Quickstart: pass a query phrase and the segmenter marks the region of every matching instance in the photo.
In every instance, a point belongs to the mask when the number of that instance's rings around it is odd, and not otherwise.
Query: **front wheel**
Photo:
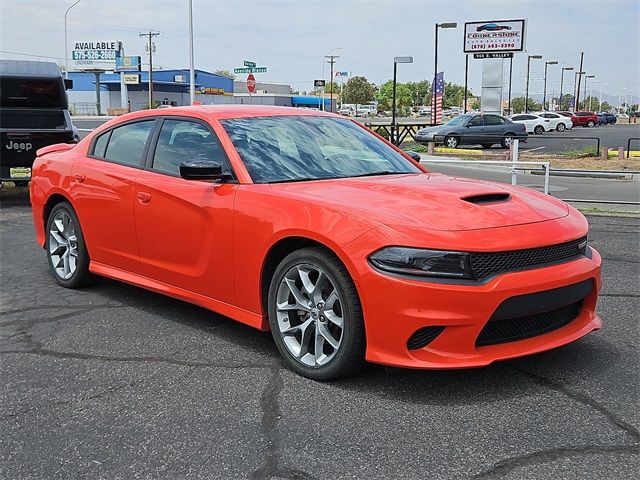
[[[449,148],[455,149],[459,145],[459,141],[458,137],[452,136],[447,136],[444,140],[444,145]]]
[[[291,369],[304,376],[316,380],[330,380],[356,373],[364,366],[365,339],[363,315],[358,295],[352,280],[343,264],[334,256],[319,248],[304,248],[287,255],[277,268],[271,280],[268,299],[268,314],[272,335],[279,351],[285,362]]]
[[[534,127],[534,134],[535,134],[539,135],[544,133],[544,127],[539,125]]]
[[[566,128],[565,124],[563,123],[559,123],[556,128],[557,131],[560,132],[564,131]]]
[[[89,284],[92,279],[89,269],[89,258],[80,224],[74,210],[68,202],[61,202],[54,206],[47,220],[45,248],[50,268],[57,283],[66,288],[77,288]]]
[[[506,134],[501,141],[501,147],[504,149],[508,149],[513,143],[514,138],[512,135]]]
[[[589,120],[587,124],[588,129],[589,128],[593,128],[595,126],[595,122],[593,120]]]

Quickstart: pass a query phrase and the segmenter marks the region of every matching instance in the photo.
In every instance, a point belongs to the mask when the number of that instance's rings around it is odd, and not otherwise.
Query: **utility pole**
[[[142,37],[148,37],[148,42],[147,49],[149,53],[149,69],[148,74],[149,96],[149,109],[153,109],[153,54],[154,46],[152,42],[152,38],[159,35],[159,32],[154,32],[150,31],[147,33],[140,33],[139,36]]]
[[[575,111],[579,110],[578,109],[580,94],[581,78],[584,73],[583,68],[583,62],[584,52],[581,52],[580,66],[579,67],[577,82],[576,96],[575,103]]]
[[[327,63],[331,64],[330,73],[330,112],[334,113],[333,112],[333,81],[334,69],[334,65],[336,61],[340,57],[336,55],[326,55],[325,58],[327,59]]]

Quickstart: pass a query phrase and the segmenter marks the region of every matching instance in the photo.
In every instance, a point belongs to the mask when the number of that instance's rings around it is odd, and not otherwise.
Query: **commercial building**
[[[195,100],[203,104],[252,104],[286,106],[321,109],[322,101],[319,97],[294,95],[290,86],[285,84],[256,83],[255,93],[249,93],[245,82],[232,80],[226,77],[202,70],[195,70]],[[73,115],[119,114],[123,112],[121,102],[121,73],[97,73],[88,72],[69,72],[69,77],[73,82],[73,88],[68,91],[70,110]],[[189,89],[189,69],[173,69],[171,70],[154,70],[153,75],[153,98],[155,104],[178,106],[188,105],[190,100]],[[148,72],[124,72],[127,82],[137,81],[126,85],[128,103],[124,108],[134,111],[148,108]],[[329,110],[331,105],[328,96],[324,99],[324,109]],[[98,109],[96,82],[99,84],[100,113]]]

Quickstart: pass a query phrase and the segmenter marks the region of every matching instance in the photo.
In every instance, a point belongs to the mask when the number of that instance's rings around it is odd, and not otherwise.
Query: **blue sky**
[[[605,92],[617,97],[621,89],[629,87],[637,97],[640,80],[640,0],[535,0],[432,1],[428,0],[307,0],[193,0],[196,67],[206,70],[233,69],[247,59],[268,67],[268,73],[259,75],[257,80],[288,83],[300,90],[311,90],[313,80],[323,75],[323,55],[332,52],[340,56],[337,67],[378,83],[392,77],[392,58],[397,55],[413,55],[415,64],[399,66],[399,81],[418,80],[433,76],[434,22],[458,22],[459,29],[440,31],[439,65],[449,81],[464,83],[464,56],[462,52],[462,26],[465,21],[524,18],[528,21],[527,51],[531,54],[542,54],[545,60],[558,60],[561,66],[578,66],[581,51],[585,52],[584,70],[606,83]],[[145,55],[144,42],[138,35],[141,31],[157,30],[155,64],[167,68],[188,67],[188,0],[131,0],[127,1],[83,0],[68,13],[69,40],[123,40],[127,54]],[[21,58],[14,53],[42,56],[64,64],[64,11],[72,0],[1,0],[0,5],[1,20],[0,55],[4,58]],[[514,63],[513,90],[524,92],[527,54],[517,54]],[[531,94],[542,93],[543,61],[532,61]],[[470,59],[469,85],[478,92],[481,81],[481,61]],[[559,66],[550,66],[548,89],[559,91]]]

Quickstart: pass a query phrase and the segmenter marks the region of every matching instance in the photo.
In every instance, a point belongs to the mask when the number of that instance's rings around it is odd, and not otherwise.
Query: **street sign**
[[[326,85],[326,81],[324,80],[314,80],[314,87],[324,87]]]
[[[247,89],[250,93],[254,93],[256,88],[256,82],[255,78],[253,74],[249,74],[246,81],[247,85]]]
[[[256,63],[254,62],[248,61],[244,61],[243,63],[245,67],[254,68],[256,67]]]
[[[473,57],[476,59],[500,58],[513,58],[514,55],[513,52],[489,52],[485,53],[474,53]]]
[[[254,73],[266,73],[267,71],[267,67],[246,67],[242,68],[234,68],[234,72],[235,74]]]
[[[409,56],[396,56],[398,57],[394,57],[394,63],[413,63],[413,57]]]
[[[525,44],[526,32],[524,19],[519,19],[515,20],[510,20],[475,22],[466,22],[464,32],[464,53],[505,52],[520,52],[525,50]]]
[[[113,70],[116,65],[116,59],[121,49],[121,41],[92,41],[88,42],[78,41],[74,43],[74,47],[71,53],[71,60],[73,60],[73,64],[76,69],[96,69]]]

